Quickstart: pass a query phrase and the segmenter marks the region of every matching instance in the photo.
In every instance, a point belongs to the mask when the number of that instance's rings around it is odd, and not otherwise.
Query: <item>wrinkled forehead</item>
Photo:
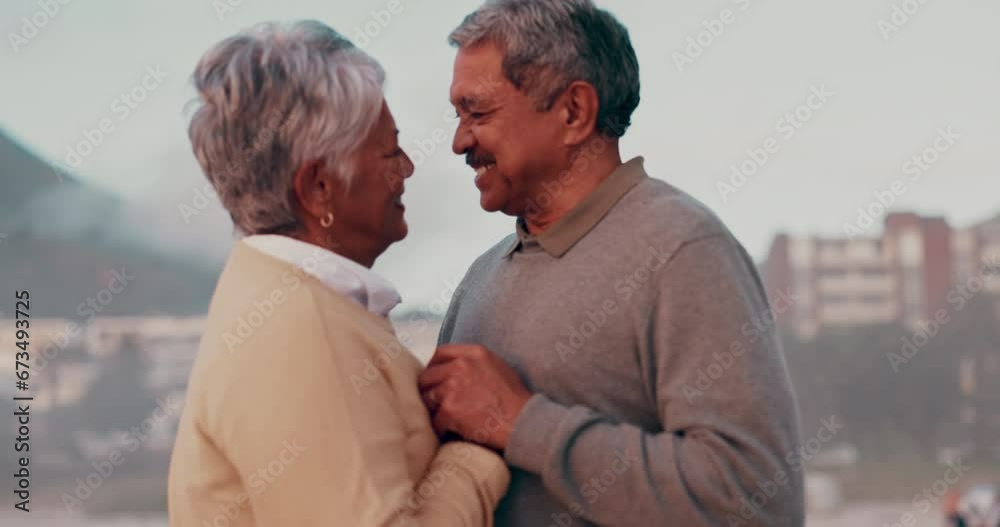
[[[502,53],[494,44],[486,43],[460,48],[455,58],[452,81],[450,89],[450,101],[457,107],[473,105],[480,105],[491,101],[504,94],[506,90],[516,89],[504,76],[502,70]]]
[[[370,132],[369,136],[373,140],[380,144],[394,141],[398,133],[398,129],[392,113],[386,101],[383,101],[379,118]]]

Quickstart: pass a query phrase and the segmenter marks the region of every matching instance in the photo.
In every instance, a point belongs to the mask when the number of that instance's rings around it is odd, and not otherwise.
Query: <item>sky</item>
[[[711,207],[759,261],[777,232],[843,237],[848,225],[858,226],[859,208],[875,211],[879,193],[892,209],[944,216],[955,226],[967,226],[1000,213],[1000,32],[995,30],[1000,4],[994,0],[850,0],[822,2],[795,0],[725,0],[666,2],[618,0],[597,2],[628,26],[641,68],[642,99],[622,144],[624,158],[643,155],[649,174],[683,189]],[[314,18],[330,25],[370,52],[387,70],[386,97],[401,130],[401,143],[418,165],[404,196],[411,236],[387,250],[374,268],[396,283],[407,305],[441,305],[474,258],[514,229],[512,218],[480,211],[472,172],[450,148],[454,124],[448,94],[454,53],[445,37],[479,1],[382,0],[341,2],[302,0],[176,0],[69,2],[49,17],[35,0],[0,2],[0,72],[0,128],[52,163],[73,164],[71,174],[127,199],[135,213],[115,220],[136,222],[163,248],[221,261],[233,245],[232,224],[216,202],[200,198],[207,183],[189,149],[185,105],[195,95],[189,77],[199,57],[215,42],[263,21]],[[874,228],[858,227],[864,236],[877,236],[881,219],[877,214]],[[81,141],[96,143],[90,150],[78,150]],[[133,90],[144,100],[125,100]]]

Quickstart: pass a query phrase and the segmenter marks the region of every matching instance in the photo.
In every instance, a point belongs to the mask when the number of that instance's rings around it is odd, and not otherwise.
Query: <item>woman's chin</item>
[[[408,233],[408,226],[404,219],[397,223],[392,230],[392,235],[390,239],[394,242],[393,243],[401,241],[407,237]]]
[[[408,225],[405,218],[405,207],[400,204],[393,204],[385,219],[384,230],[387,239],[391,244],[402,240],[408,235]]]

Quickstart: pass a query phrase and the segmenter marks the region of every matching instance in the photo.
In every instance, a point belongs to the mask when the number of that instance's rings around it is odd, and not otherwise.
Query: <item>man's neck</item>
[[[581,169],[569,168],[569,176],[565,176],[556,181],[559,186],[559,192],[546,192],[550,202],[544,209],[539,208],[537,213],[527,214],[523,217],[528,232],[535,234],[541,233],[556,223],[572,210],[588,196],[622,164],[621,158],[617,143],[609,144],[603,153],[597,154],[582,153],[583,156],[590,156],[590,161]],[[540,200],[536,198],[532,201],[537,204]],[[568,181],[565,185],[561,181]]]

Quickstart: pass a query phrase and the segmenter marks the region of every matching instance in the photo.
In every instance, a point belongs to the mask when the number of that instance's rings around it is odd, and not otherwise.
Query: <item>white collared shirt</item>
[[[323,284],[348,297],[369,311],[384,317],[401,301],[399,293],[389,281],[367,268],[347,258],[321,247],[282,235],[249,235],[242,240],[254,249],[285,262],[292,264],[320,280]]]

